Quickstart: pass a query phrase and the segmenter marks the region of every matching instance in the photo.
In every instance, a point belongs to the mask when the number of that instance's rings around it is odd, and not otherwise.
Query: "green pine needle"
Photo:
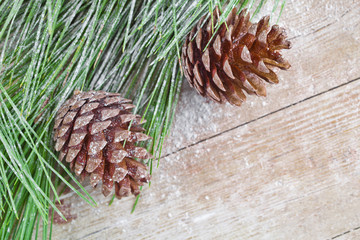
[[[124,97],[131,98],[136,106],[135,112],[143,115],[147,122],[144,126],[153,140],[146,145],[156,159],[160,159],[163,143],[173,120],[183,78],[179,66],[181,44],[185,37],[203,14],[211,15],[216,5],[224,12],[220,19],[220,24],[213,26],[216,31],[234,6],[252,7],[251,12],[258,12],[265,1],[219,0],[184,0],[180,1],[152,0],[137,1],[133,0],[75,0],[71,1],[59,0],[1,0],[0,5],[0,239],[29,239],[33,236],[50,239],[54,214],[49,215],[51,207],[62,216],[54,203],[60,202],[61,195],[60,186],[67,186],[89,204],[96,205],[94,200],[65,165],[58,161],[53,148],[52,133],[53,120],[56,112],[66,99],[70,97],[75,89],[88,90],[102,90],[122,93]],[[273,12],[278,8],[279,0],[276,0]],[[148,162],[153,172],[153,159]],[[280,14],[284,7],[285,0],[281,5]],[[140,198],[136,198],[133,211]]]

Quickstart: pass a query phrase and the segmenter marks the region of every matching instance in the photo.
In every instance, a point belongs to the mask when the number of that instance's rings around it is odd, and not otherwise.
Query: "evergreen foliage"
[[[133,99],[137,113],[142,114],[147,121],[145,128],[153,139],[147,147],[159,158],[164,139],[169,130],[174,115],[182,81],[182,77],[179,65],[180,50],[183,39],[202,15],[211,13],[217,4],[223,8],[222,23],[234,6],[248,7],[253,12],[257,12],[265,1],[217,0],[93,0],[1,0],[0,5],[0,239],[29,239],[34,235],[36,240],[40,234],[44,239],[51,238],[52,216],[48,214],[51,207],[57,210],[55,203],[59,201],[60,193],[59,186],[64,184],[90,204],[96,206],[95,202],[64,164],[58,161],[54,153],[51,140],[53,121],[57,110],[66,99],[70,97],[75,89],[86,90],[102,90],[122,93],[124,97]],[[273,12],[279,7],[283,8],[284,3],[275,0]],[[149,164],[152,171],[152,160]]]

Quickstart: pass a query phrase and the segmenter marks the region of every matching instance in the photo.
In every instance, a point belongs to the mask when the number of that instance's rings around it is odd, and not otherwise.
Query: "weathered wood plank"
[[[91,209],[76,197],[69,195],[65,200],[73,203],[73,211],[78,214],[78,218],[68,225],[54,227],[54,237],[61,239],[121,239],[130,237],[134,239],[183,239],[191,237],[197,239],[212,239],[220,237],[227,239],[325,239],[333,237],[360,226],[360,213],[355,210],[360,208],[360,153],[359,149],[360,115],[360,79],[333,90],[304,101],[298,104],[205,141],[163,159],[158,172],[154,176],[151,189],[146,189],[134,215],[128,214],[132,200],[117,201],[110,207],[103,205],[96,209]],[[102,199],[99,191],[95,196]]]
[[[99,208],[93,209],[72,194],[63,196],[65,203],[72,202],[72,212],[78,216],[71,224],[54,226],[54,239],[151,239],[184,238],[209,239],[219,237],[232,238],[277,239],[355,239],[359,237],[360,215],[357,210],[360,206],[360,161],[359,141],[360,123],[360,80],[339,86],[360,77],[360,1],[316,1],[288,1],[280,25],[286,25],[294,44],[293,50],[284,53],[293,65],[291,70],[280,73],[280,85],[269,86],[267,99],[252,97],[240,108],[225,105],[209,104],[185,83],[172,135],[168,143],[166,153],[177,152],[163,159],[153,178],[152,187],[143,191],[143,195],[135,213],[129,214],[134,199],[116,200],[110,208],[98,189],[87,188],[99,202]],[[188,145],[198,142],[194,147]]]
[[[291,70],[279,72],[280,83],[276,85],[267,84],[268,94],[267,98],[262,98],[250,96],[245,104],[240,108],[227,105],[221,105],[210,102],[198,95],[195,90],[191,89],[186,81],[183,86],[181,98],[172,133],[164,152],[165,155],[204,139],[245,123],[334,87],[360,76],[360,18],[360,1],[314,1],[288,1],[279,24],[284,26],[289,30],[288,36],[292,38],[293,48],[289,51],[283,51],[284,55],[291,62],[292,66]]]
[[[354,229],[352,229],[347,231],[332,238],[332,239],[337,240],[355,240],[360,239],[360,229],[358,228]]]

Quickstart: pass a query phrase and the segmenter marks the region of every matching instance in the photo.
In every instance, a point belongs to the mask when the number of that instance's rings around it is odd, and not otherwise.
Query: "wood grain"
[[[293,47],[290,51],[282,51],[292,65],[291,70],[279,72],[280,83],[276,85],[267,84],[267,90],[268,96],[265,98],[253,96],[249,96],[246,103],[240,108],[229,105],[221,105],[208,101],[197,94],[186,82],[183,87],[178,111],[172,132],[165,149],[165,155],[217,134],[255,119],[332,88],[356,78],[360,76],[360,18],[360,1],[315,1],[288,1],[279,25],[287,26],[289,38],[292,39]]]
[[[184,84],[182,95],[172,135],[168,141],[166,153],[153,177],[151,188],[145,188],[135,213],[129,214],[134,199],[125,199],[108,206],[109,198],[104,199],[99,189],[86,188],[94,195],[99,204],[98,208],[91,208],[72,193],[63,196],[64,204],[72,203],[71,211],[78,217],[68,224],[54,226],[53,239],[279,239],[360,239],[360,215],[360,138],[360,1],[317,1],[288,1],[280,23],[291,30],[289,34],[295,47],[285,55],[293,65],[290,71],[280,73],[280,84],[269,86],[267,99],[252,97],[240,108],[207,102]]]
[[[92,209],[85,205],[79,205],[79,199],[73,196],[65,199],[74,204],[74,209],[78,214],[78,218],[64,228],[54,227],[55,235],[67,239],[98,239],[104,236],[108,239],[121,239],[127,236],[138,239],[156,239],[169,238],[176,232],[176,239],[184,239],[190,237],[197,239],[215,239],[222,236],[228,239],[327,239],[360,226],[360,214],[357,210],[360,206],[360,161],[360,141],[358,137],[360,129],[360,79],[273,114],[186,149],[164,159],[159,170],[160,174],[155,174],[151,188],[145,190],[138,209],[135,214],[129,215],[131,200],[119,201],[109,207],[103,205],[96,209]]]
[[[360,228],[355,228],[357,229],[351,229],[332,238],[332,239],[341,240],[353,240],[360,239]]]

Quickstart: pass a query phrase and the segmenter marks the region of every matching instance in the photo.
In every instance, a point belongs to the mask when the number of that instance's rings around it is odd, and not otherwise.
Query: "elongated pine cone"
[[[223,103],[227,101],[234,105],[240,106],[246,97],[243,91],[261,96],[266,96],[266,89],[263,80],[272,83],[278,83],[277,75],[272,70],[273,66],[282,69],[286,69],[290,68],[290,64],[282,58],[279,50],[284,49],[289,49],[291,44],[286,38],[285,30],[274,24],[269,32],[269,16],[264,17],[256,25],[249,21],[250,16],[246,9],[242,10],[237,16],[235,7],[227,18],[226,23],[222,24],[204,52],[204,50],[210,39],[213,33],[214,28],[220,17],[219,9],[217,7],[213,14],[213,22],[210,17],[204,21],[204,16],[188,35],[182,49],[182,57],[181,57],[184,74],[191,86],[195,88],[202,96],[206,96],[217,102]]]
[[[132,114],[129,110],[135,107],[130,100],[123,98],[118,93],[111,93],[100,91],[85,92],[75,93],[72,97],[63,104],[59,110],[55,120],[54,130],[55,150],[60,151],[59,158],[61,160],[65,158],[70,164],[70,168],[79,176],[83,179],[90,174],[90,183],[94,188],[102,179],[102,193],[106,196],[110,194],[115,184],[115,193],[118,198],[127,196],[131,193],[137,196],[140,192],[139,187],[150,180],[146,165],[139,162],[133,158],[147,159],[152,157],[144,148],[134,146],[135,142],[151,139],[143,133],[144,129],[138,125],[143,123],[140,116]],[[130,130],[128,124],[133,120]]]

